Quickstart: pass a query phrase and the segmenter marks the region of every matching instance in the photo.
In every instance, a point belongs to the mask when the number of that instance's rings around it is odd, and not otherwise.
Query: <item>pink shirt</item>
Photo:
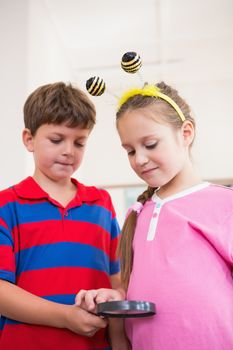
[[[233,254],[233,190],[225,187],[204,183],[162,200],[155,195],[146,203],[138,217],[137,225],[133,244],[134,254],[133,269],[129,285],[127,299],[132,300],[143,300],[155,302],[158,313],[152,317],[126,320],[127,333],[133,345],[133,350],[233,350],[233,281],[232,276]]]

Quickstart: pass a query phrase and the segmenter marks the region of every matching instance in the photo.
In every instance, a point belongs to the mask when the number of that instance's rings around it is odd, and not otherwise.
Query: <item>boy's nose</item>
[[[63,151],[63,154],[69,155],[73,155],[74,153],[74,147],[73,143],[72,143],[66,142],[68,143],[65,143]]]

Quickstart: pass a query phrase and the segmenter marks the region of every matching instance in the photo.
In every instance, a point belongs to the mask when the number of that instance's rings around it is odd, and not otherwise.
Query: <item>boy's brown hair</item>
[[[79,127],[85,129],[92,129],[96,121],[96,111],[94,105],[85,93],[76,87],[75,87],[70,84],[66,84],[62,82],[56,82],[56,83],[44,85],[38,88],[29,95],[24,105],[24,119],[25,127],[30,130],[32,135],[34,135],[39,127],[44,124],[64,124],[70,127]]]

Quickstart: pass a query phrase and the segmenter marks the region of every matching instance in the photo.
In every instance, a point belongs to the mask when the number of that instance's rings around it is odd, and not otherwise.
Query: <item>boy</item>
[[[107,321],[75,305],[75,295],[80,289],[116,288],[120,287],[119,268],[116,252],[119,230],[111,200],[107,192],[93,187],[87,187],[70,177],[81,165],[88,137],[95,123],[95,108],[86,95],[78,89],[60,82],[42,86],[35,90],[27,99],[24,106],[24,120],[23,141],[28,151],[33,153],[35,165],[34,174],[13,187],[0,192],[0,306],[1,322],[0,349],[36,350],[51,349],[79,350],[110,349],[105,337]],[[111,347],[116,350],[120,345],[114,346],[114,340]]]

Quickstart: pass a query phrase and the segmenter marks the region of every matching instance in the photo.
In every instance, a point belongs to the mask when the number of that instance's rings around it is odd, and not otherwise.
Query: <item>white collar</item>
[[[204,182],[197,185],[195,185],[187,189],[170,196],[166,197],[167,198],[161,199],[156,193],[156,191],[153,195],[151,199],[153,200],[151,201],[158,203],[158,202],[163,203],[170,201],[174,199],[180,198],[185,196],[203,189],[209,186],[211,184],[208,182]]]

